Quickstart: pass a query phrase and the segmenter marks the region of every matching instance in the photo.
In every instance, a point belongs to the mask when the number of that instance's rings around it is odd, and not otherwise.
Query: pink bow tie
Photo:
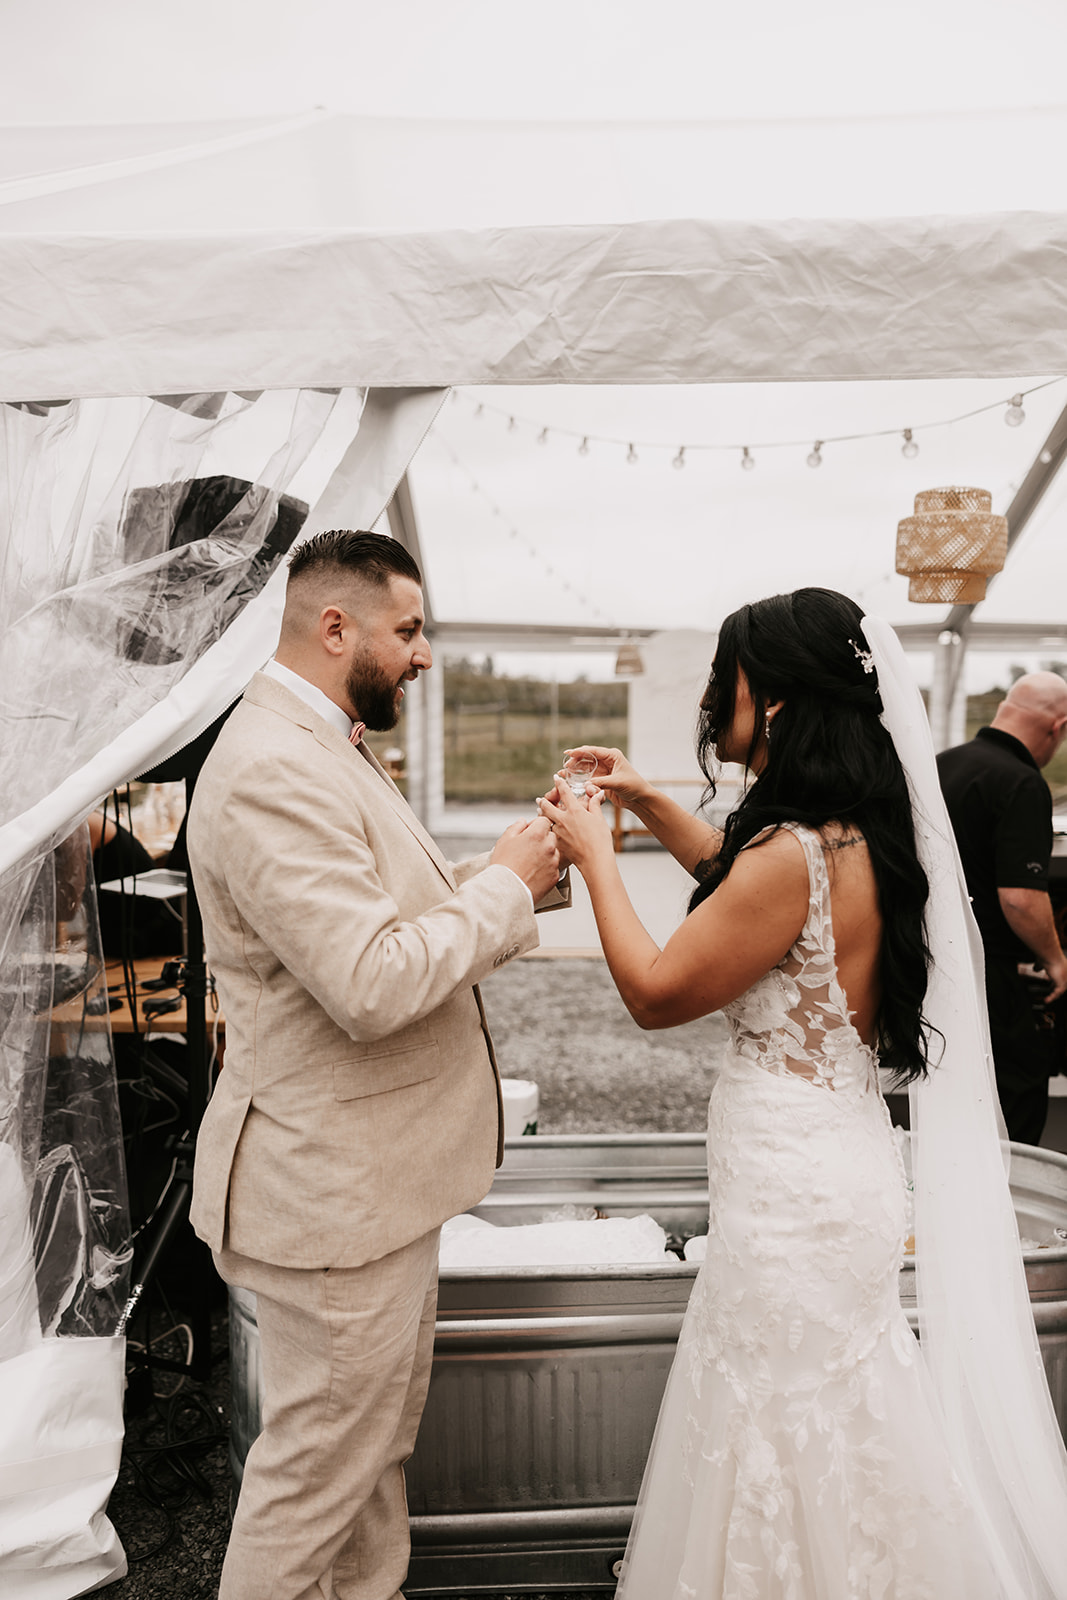
[[[356,722],[353,725],[349,735],[349,742],[354,746],[358,746],[362,741],[366,726],[365,722]]]

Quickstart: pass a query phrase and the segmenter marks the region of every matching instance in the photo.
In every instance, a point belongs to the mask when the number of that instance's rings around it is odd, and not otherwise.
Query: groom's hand
[[[555,838],[546,819],[538,818],[531,821],[520,821],[513,824],[501,835],[490,855],[490,864],[506,865],[519,876],[531,891],[535,904],[555,886],[560,872],[560,858]]]
[[[560,875],[573,864],[565,843],[553,826],[553,832],[559,855],[559,869]],[[535,804],[540,808],[542,798],[554,805],[560,805],[560,795],[558,782],[544,797],[535,797]]]

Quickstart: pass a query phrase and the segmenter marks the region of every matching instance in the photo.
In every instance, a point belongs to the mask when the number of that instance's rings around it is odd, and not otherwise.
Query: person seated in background
[[[98,894],[99,919],[103,954],[109,957],[130,957],[176,955],[182,952],[182,921],[177,902],[137,894],[135,885],[132,892],[106,890]],[[159,866],[139,839],[104,809],[92,814],[88,820],[96,886],[116,880],[132,879]]]

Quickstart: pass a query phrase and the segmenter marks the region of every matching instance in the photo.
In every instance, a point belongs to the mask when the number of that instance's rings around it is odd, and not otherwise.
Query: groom
[[[476,983],[538,941],[533,904],[555,886],[559,860],[552,833],[541,819],[509,827],[489,855],[452,868],[362,740],[363,731],[394,727],[406,684],[431,667],[418,567],[399,543],[370,533],[331,532],[307,541],[291,559],[279,650],[227,721],[198,781],[189,817],[189,855],[204,919],[206,947],[227,1020],[227,1056],[198,1138],[191,1218],[226,1281],[255,1291],[264,1376],[263,1431],[250,1448],[222,1578],[219,1600],[397,1600],[410,1552],[402,1465],[412,1451],[429,1379],[434,1333],[439,1225],[483,1198],[501,1151],[500,1085]]]

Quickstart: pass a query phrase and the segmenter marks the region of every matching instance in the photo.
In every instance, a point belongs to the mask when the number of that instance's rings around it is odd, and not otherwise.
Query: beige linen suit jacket
[[[259,1260],[286,1267],[358,1266],[403,1246],[485,1196],[503,1145],[499,1079],[476,985],[487,973],[539,942],[529,893],[513,873],[482,858],[452,868],[379,765],[280,683],[259,673],[222,730],[197,782],[188,823],[189,855],[204,922],[206,949],[227,1024],[225,1060],[197,1140],[191,1222],[202,1239]]]

